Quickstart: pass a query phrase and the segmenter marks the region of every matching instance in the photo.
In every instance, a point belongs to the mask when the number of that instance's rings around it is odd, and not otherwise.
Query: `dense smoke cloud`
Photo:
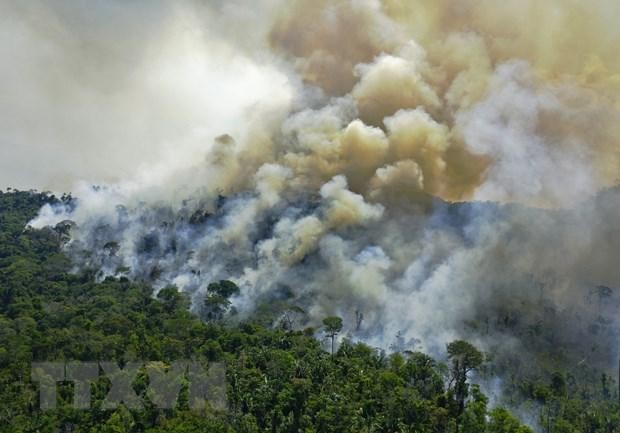
[[[617,350],[611,339],[614,321],[592,328],[597,316],[607,317],[616,304],[596,305],[596,287],[620,287],[614,254],[618,249],[619,193],[612,191],[593,197],[618,181],[619,174],[620,64],[614,50],[620,36],[609,16],[620,16],[616,2],[536,1],[487,1],[311,0],[203,5],[186,2],[179,7],[203,34],[187,55],[216,60],[187,76],[175,67],[184,43],[177,44],[177,9],[140,5],[113,26],[89,11],[72,17],[83,26],[92,18],[101,31],[83,40],[63,27],[64,3],[31,8],[39,18],[26,26],[29,37],[42,26],[51,26],[73,44],[43,45],[62,57],[52,70],[58,89],[35,70],[33,96],[48,98],[27,103],[12,118],[40,120],[29,139],[48,137],[69,173],[83,181],[74,190],[76,201],[70,205],[44,208],[32,224],[35,228],[73,220],[66,247],[78,267],[96,269],[100,278],[122,275],[152,281],[159,288],[172,283],[191,294],[197,310],[209,282],[223,278],[235,280],[243,290],[233,301],[242,317],[272,299],[284,299],[308,312],[304,325],[317,325],[326,314],[344,316],[347,335],[385,348],[392,343],[439,352],[451,338],[469,337],[485,348],[515,349],[544,322],[549,344],[575,344],[570,359],[592,354],[605,366]],[[49,136],[49,127],[61,120],[74,125],[86,151],[111,153],[118,164],[109,173],[89,164],[76,172],[71,139]],[[98,44],[114,39],[119,25],[130,29],[136,20],[134,44],[96,61]],[[88,94],[79,104],[52,110],[52,88],[63,103],[76,99],[76,87]],[[91,175],[121,179],[90,188]],[[29,62],[42,63],[43,50],[22,54]],[[154,15],[145,25],[136,14],[144,8]],[[92,130],[82,130],[78,115],[88,117]],[[145,68],[161,80],[143,82]],[[133,62],[113,68],[121,56],[130,56]],[[142,163],[138,176],[123,173]],[[255,37],[233,29],[245,24]],[[9,10],[24,23],[23,9]],[[162,153],[159,143],[170,143],[170,152]],[[107,97],[105,84],[120,92]],[[110,104],[98,116],[101,99]],[[131,128],[138,120],[150,128]],[[147,54],[138,47],[148,41]]]
[[[259,64],[251,59],[247,50],[235,46],[220,29],[233,19],[252,29],[248,24],[262,13],[259,9],[235,9],[235,1],[214,10],[188,2],[140,1],[35,1],[29,2],[0,1],[0,54],[4,60],[0,73],[0,141],[2,148],[0,184],[4,186],[69,190],[78,179],[94,183],[126,180],[142,169],[155,178],[153,167],[166,160],[165,175],[171,167],[184,168],[209,147],[213,138],[224,131],[235,133],[243,131],[240,121],[250,110],[284,104],[290,99],[289,81],[285,74],[266,62]]]

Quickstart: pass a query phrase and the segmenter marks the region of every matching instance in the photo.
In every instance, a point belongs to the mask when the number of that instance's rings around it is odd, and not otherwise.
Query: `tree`
[[[477,385],[472,385],[472,400],[467,405],[467,407],[463,415],[463,433],[478,433],[485,432],[487,411],[488,398],[484,396]]]
[[[486,413],[486,397],[472,384],[464,413],[457,415],[441,374],[445,368],[423,353],[406,352],[386,357],[384,352],[361,343],[342,342],[337,361],[324,351],[314,329],[295,331],[305,313],[285,301],[268,300],[268,312],[282,318],[286,331],[257,315],[249,316],[239,324],[206,323],[189,311],[189,298],[174,287],[164,287],[153,297],[153,288],[146,283],[133,282],[124,277],[95,282],[95,271],[69,272],[69,260],[62,252],[56,231],[23,228],[37,213],[42,204],[56,200],[39,194],[17,193],[0,194],[0,302],[0,338],[0,433],[63,431],[101,433],[213,433],[397,431],[406,432],[454,432],[457,426],[465,433],[524,433],[529,431],[505,411]],[[91,409],[75,411],[72,407],[74,388],[70,383],[58,383],[58,408],[47,411],[37,410],[41,386],[28,380],[34,360],[79,360],[108,359],[120,365],[137,360],[162,361],[148,365],[160,373],[173,373],[164,366],[179,359],[193,359],[205,367],[205,374],[217,361],[226,366],[205,391],[217,400],[196,411],[193,405],[200,399],[189,392],[194,376],[184,375],[175,409],[157,409],[154,391],[161,388],[150,381],[148,368],[140,370],[131,386],[143,398],[146,410],[134,411],[123,405],[110,412],[101,407],[112,385],[109,378],[100,377],[91,384]],[[562,405],[553,421],[552,433],[597,433],[618,431],[620,412],[614,402],[581,399],[567,400],[573,388],[557,380],[551,382],[557,397],[545,386],[545,401],[559,401]],[[217,316],[230,314],[230,300],[239,290],[234,283],[223,280],[211,284],[207,291]],[[465,365],[476,365],[475,351],[455,344],[449,351]],[[341,318],[325,318],[323,331],[333,340],[342,330]],[[229,398],[231,411],[217,410],[224,395]],[[538,394],[529,386],[530,400]],[[568,375],[558,366],[559,371],[568,383]],[[399,335],[397,348],[404,345]],[[177,391],[176,380],[169,385]]]
[[[520,424],[518,420],[511,415],[508,411],[502,408],[496,408],[489,414],[488,433],[532,433],[532,430],[527,427]]]
[[[566,381],[564,375],[560,372],[553,372],[551,379],[551,389],[555,397],[562,397],[566,395],[567,389]]]
[[[306,312],[300,307],[295,305],[291,305],[283,311],[282,315],[279,322],[280,326],[283,330],[290,331],[294,331],[297,321],[302,319],[306,316]]]
[[[129,433],[135,423],[131,414],[122,404],[112,414],[106,423],[102,427],[102,433]]]
[[[240,290],[236,284],[227,280],[223,280],[209,284],[203,304],[203,315],[206,320],[211,321],[215,321],[222,320],[225,314],[230,311],[231,304],[230,297],[239,294]]]
[[[164,307],[169,314],[177,309],[184,309],[189,306],[189,302],[187,299],[186,294],[179,292],[177,288],[173,286],[169,286],[160,290],[157,294],[157,298],[164,302]]]
[[[324,331],[331,340],[331,353],[333,357],[334,351],[334,346],[335,336],[341,332],[343,325],[342,318],[334,316],[330,316],[323,320],[324,327]]]
[[[458,409],[458,416],[463,413],[465,405],[465,400],[468,395],[467,374],[476,369],[484,362],[484,355],[468,342],[461,340],[457,340],[447,345],[448,357],[452,361],[451,378],[450,384],[454,386],[453,390]]]

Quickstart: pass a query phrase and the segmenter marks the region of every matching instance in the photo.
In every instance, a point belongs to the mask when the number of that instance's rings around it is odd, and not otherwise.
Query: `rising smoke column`
[[[510,334],[511,306],[530,312],[517,319],[521,330],[547,319],[563,339],[580,338],[586,318],[559,329],[566,318],[597,315],[596,306],[583,306],[585,293],[597,285],[620,285],[614,262],[617,243],[618,198],[609,192],[606,205],[591,197],[619,179],[620,64],[613,48],[620,38],[611,17],[620,15],[615,1],[590,1],[587,7],[575,1],[437,1],[309,0],[251,6],[238,2],[206,8],[190,2],[181,3],[181,16],[197,16],[197,23],[210,23],[218,13],[231,23],[247,22],[240,10],[247,10],[255,20],[256,40],[216,27],[226,56],[233,50],[257,70],[269,70],[267,77],[285,77],[283,94],[271,100],[268,92],[255,105],[232,111],[236,125],[217,132],[204,144],[205,129],[195,137],[185,134],[168,159],[143,165],[139,171],[93,189],[87,178],[74,189],[76,201],[72,207],[45,207],[31,224],[35,227],[52,226],[69,219],[74,222],[66,248],[78,268],[96,268],[100,277],[121,275],[153,281],[157,288],[172,284],[189,293],[198,306],[209,282],[223,278],[235,280],[243,290],[234,303],[243,318],[261,303],[284,295],[308,312],[307,325],[318,324],[324,315],[341,314],[350,336],[386,348],[398,333],[407,344],[438,353],[450,339],[468,336],[486,348],[502,343],[508,351],[519,344],[518,337]],[[465,325],[476,321],[493,323],[493,332],[474,332]],[[230,102],[225,93],[208,102],[216,106]],[[555,311],[553,318],[535,305],[545,305]],[[218,55],[212,44],[200,45],[211,54]]]

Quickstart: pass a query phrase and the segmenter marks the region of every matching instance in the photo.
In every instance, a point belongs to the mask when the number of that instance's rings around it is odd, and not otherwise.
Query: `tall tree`
[[[457,404],[459,417],[463,413],[465,405],[465,401],[468,395],[467,375],[473,370],[477,369],[484,361],[484,357],[482,353],[471,344],[462,340],[457,340],[447,345],[448,356],[452,363],[451,375],[452,375],[450,384],[454,386],[454,396]]]
[[[331,340],[331,354],[334,355],[334,343],[336,335],[339,334],[342,329],[343,325],[342,318],[334,316],[330,316],[323,320],[324,327],[324,331]]]

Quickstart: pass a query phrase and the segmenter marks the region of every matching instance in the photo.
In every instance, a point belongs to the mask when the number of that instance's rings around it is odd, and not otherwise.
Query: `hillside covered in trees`
[[[171,286],[154,294],[148,283],[112,278],[97,283],[89,271],[71,272],[71,263],[59,248],[63,231],[25,229],[27,223],[44,203],[68,199],[38,193],[13,191],[0,194],[0,432],[408,432],[521,433],[531,431],[505,409],[490,407],[489,400],[471,379],[494,373],[492,357],[464,341],[456,341],[448,345],[443,363],[419,352],[388,353],[363,344],[345,341],[334,349],[333,340],[342,326],[341,318],[325,318],[323,329],[295,329],[279,319],[280,313],[265,306],[255,318],[232,324],[222,319],[236,286],[228,281],[215,282],[205,297],[202,318],[190,312],[188,298]],[[92,403],[87,411],[73,408],[73,386],[67,382],[59,383],[57,409],[40,410],[38,384],[30,381],[33,361],[115,361],[122,365],[134,361],[157,361],[167,363],[188,358],[205,365],[216,362],[226,365],[226,411],[209,406],[199,411],[189,409],[185,388],[181,391],[174,409],[159,409],[149,400],[147,375],[141,370],[132,386],[145,404],[138,410],[122,406],[107,411],[101,404],[111,385],[104,377],[92,384]],[[535,382],[517,376],[518,387],[512,391],[518,401],[528,403],[530,422],[537,430],[556,433],[620,431],[620,409],[613,379],[602,373],[600,383],[586,388],[567,371],[560,370]]]

